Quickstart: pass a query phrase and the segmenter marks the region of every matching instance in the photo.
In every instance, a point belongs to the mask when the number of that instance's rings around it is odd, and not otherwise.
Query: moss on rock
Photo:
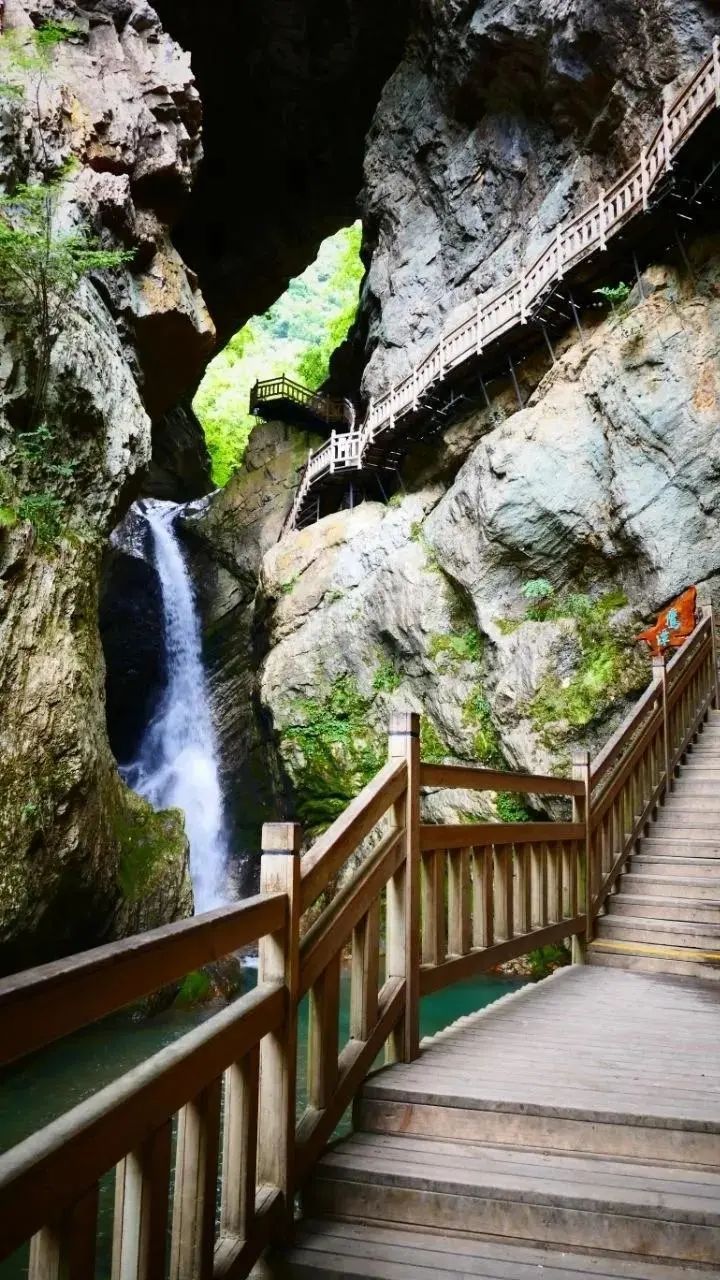
[[[131,791],[124,789],[124,803],[112,815],[110,827],[119,844],[118,883],[127,902],[132,904],[140,902],[159,887],[168,869],[187,856],[187,843],[182,812],[178,809],[156,811],[144,800]]]
[[[314,698],[299,699],[289,708],[293,720],[281,730],[281,750],[295,787],[298,815],[309,835],[320,833],[336,818],[382,766],[385,760],[385,740],[370,720],[371,700],[363,696],[353,678],[346,674],[337,677],[325,694]]]
[[[627,696],[644,688],[649,679],[649,659],[638,647],[629,629],[612,623],[612,615],[628,603],[623,593],[611,590],[595,601],[586,595],[568,595],[548,603],[547,621],[565,617],[575,620],[580,650],[580,662],[570,679],[561,679],[554,670],[547,672],[528,707],[530,719],[544,746],[555,753],[571,738],[610,710]]]

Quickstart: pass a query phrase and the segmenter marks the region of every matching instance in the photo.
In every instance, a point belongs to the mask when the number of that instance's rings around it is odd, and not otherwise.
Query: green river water
[[[0,1076],[0,1149],[7,1150],[212,1015],[212,1006],[189,1010],[172,1010],[149,1019],[138,1019],[124,1012],[84,1029],[3,1072]],[[421,1034],[431,1035],[462,1016],[482,1008],[523,985],[521,981],[491,976],[465,981],[421,1001]],[[108,1175],[101,1188],[97,1277],[101,1280],[109,1280],[110,1235],[112,1220],[113,1174]],[[299,1042],[299,1110],[304,1106],[303,1091],[307,1045],[307,1001],[300,1009]],[[0,1280],[20,1280],[27,1275],[27,1252],[26,1248],[0,1264]],[[348,1038],[349,994],[348,974],[343,974],[339,1043],[344,1044]],[[248,969],[246,979],[248,988],[255,983],[255,973]]]

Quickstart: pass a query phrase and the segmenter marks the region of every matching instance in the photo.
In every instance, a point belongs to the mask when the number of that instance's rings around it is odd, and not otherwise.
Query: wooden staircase
[[[720,1273],[720,1118],[709,1094],[720,1084],[720,1004],[715,988],[697,982],[577,966],[465,1019],[427,1043],[418,1061],[379,1071],[367,1081],[355,1108],[356,1133],[329,1148],[302,1197],[306,1216],[298,1225],[293,1247],[269,1258],[262,1273],[271,1277],[400,1280],[466,1280],[470,1278],[572,1280],[593,1276],[631,1280],[693,1280]]]
[[[596,921],[596,938],[588,949],[588,963],[649,972],[663,972],[720,980],[720,712],[712,709],[696,742],[692,744],[678,770],[673,789],[640,840],[618,882],[617,891],[608,897],[605,914]]]

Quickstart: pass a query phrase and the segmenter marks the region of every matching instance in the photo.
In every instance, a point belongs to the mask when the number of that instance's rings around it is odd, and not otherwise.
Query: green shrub
[[[402,681],[402,676],[396,667],[394,661],[390,658],[381,660],[375,672],[373,679],[373,688],[380,692],[392,693],[399,687]]]
[[[492,720],[491,707],[484,693],[482,686],[478,685],[469,695],[463,707],[463,723],[472,730],[472,748],[475,758],[490,768],[503,768],[506,764],[501,748],[499,735]]]
[[[420,746],[420,755],[423,762],[433,764],[443,763],[451,754],[446,744],[444,744],[436,727],[428,716],[424,715],[421,721]]]
[[[499,820],[506,823],[519,823],[531,821],[533,816],[520,795],[510,792],[508,793],[498,793],[495,800],[495,808]]]

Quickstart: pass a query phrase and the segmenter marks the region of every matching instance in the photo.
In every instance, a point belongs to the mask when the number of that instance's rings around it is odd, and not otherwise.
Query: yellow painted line
[[[628,942],[605,940],[598,940],[590,944],[590,949],[594,948],[600,951],[613,951],[626,954],[634,954],[652,956],[661,958],[678,959],[720,965],[720,951],[709,952],[695,949],[683,948]]]

